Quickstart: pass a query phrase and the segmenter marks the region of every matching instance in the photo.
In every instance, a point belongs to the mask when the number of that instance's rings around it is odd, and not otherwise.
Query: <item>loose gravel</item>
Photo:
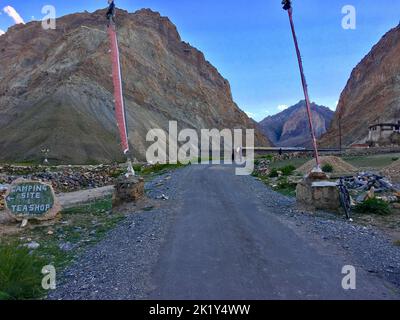
[[[108,233],[104,240],[92,247],[60,276],[61,280],[57,289],[49,295],[49,299],[145,299],[151,291],[151,272],[158,259],[170,227],[173,223],[178,209],[175,202],[180,201],[178,189],[180,179],[184,179],[186,169],[184,168],[157,177],[146,184],[147,196],[158,204],[156,207],[130,214],[113,230]],[[393,284],[400,289],[400,247],[395,246],[382,232],[372,227],[363,227],[347,221],[336,215],[323,212],[312,214],[297,209],[295,199],[286,197],[273,191],[255,178],[250,176],[238,176],[244,183],[248,184],[266,211],[273,213],[300,236],[311,243],[316,249],[325,254],[346,257],[357,268],[361,268]]]
[[[252,184],[252,188],[259,199],[263,201],[269,212],[273,212],[277,215],[298,234],[314,243],[318,249],[323,250],[330,254],[333,252],[347,256],[350,261],[354,261],[357,266],[386,280],[394,284],[400,289],[400,247],[393,244],[392,240],[381,231],[371,226],[362,226],[349,221],[338,215],[321,211],[314,214],[309,213],[297,208],[295,199],[283,196],[267,187],[263,190],[261,186],[263,183],[254,178],[245,177],[246,183]]]

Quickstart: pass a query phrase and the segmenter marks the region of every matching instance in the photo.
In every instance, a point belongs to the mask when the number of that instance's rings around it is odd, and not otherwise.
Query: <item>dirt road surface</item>
[[[158,178],[146,186],[149,198],[159,199],[162,194],[169,196],[168,200],[159,200],[160,206],[131,214],[101,242],[89,250],[72,266],[64,272],[57,290],[50,295],[50,299],[364,299],[398,299],[399,261],[400,249],[392,245],[385,237],[375,230],[355,226],[339,217],[327,217],[313,216],[297,211],[293,200],[276,193],[251,176],[236,176],[230,166],[193,165]],[[347,265],[354,266],[356,271],[356,290],[343,290],[342,285],[342,268]]]

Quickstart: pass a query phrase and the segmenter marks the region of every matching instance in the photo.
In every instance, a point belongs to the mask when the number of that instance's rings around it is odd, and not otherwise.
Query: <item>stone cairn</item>
[[[120,206],[124,203],[135,202],[142,198],[144,195],[144,179],[140,177],[133,176],[127,177],[123,176],[118,178],[116,182],[112,202],[114,207]]]

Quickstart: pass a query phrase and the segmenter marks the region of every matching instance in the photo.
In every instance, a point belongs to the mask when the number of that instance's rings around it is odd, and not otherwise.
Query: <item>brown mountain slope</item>
[[[19,161],[39,159],[41,146],[50,147],[50,157],[59,161],[73,163],[85,163],[93,161],[107,162],[122,159],[114,116],[113,105],[111,70],[108,39],[105,30],[104,9],[92,13],[73,14],[57,19],[57,30],[44,31],[38,22],[14,26],[4,35],[0,37],[0,160]],[[154,128],[168,129],[168,121],[177,120],[179,128],[255,128],[257,125],[243,113],[233,101],[229,84],[198,50],[181,41],[175,26],[166,18],[150,10],[143,10],[133,13],[118,10],[118,30],[130,141],[136,158],[142,159],[149,144],[145,141],[148,130]],[[256,127],[256,144],[269,145],[268,141]]]
[[[400,25],[389,31],[372,49],[370,53],[362,60],[352,72],[347,84],[341,95],[337,111],[331,127],[321,140],[321,145],[335,147],[339,145],[339,118],[341,118],[342,133],[344,145],[349,145],[355,143],[361,143],[365,142],[368,136],[368,129],[369,125],[377,122],[391,122],[400,120]]]
[[[306,147],[311,146],[311,142],[309,126],[306,109],[305,102],[304,100],[297,104],[275,115],[267,117],[259,123],[260,126],[265,135],[277,146],[284,147]],[[317,137],[319,137],[326,132],[333,118],[333,112],[329,108],[312,103],[313,122]]]

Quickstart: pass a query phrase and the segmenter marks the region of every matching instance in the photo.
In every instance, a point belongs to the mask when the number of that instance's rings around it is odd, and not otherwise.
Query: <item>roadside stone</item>
[[[133,176],[135,177],[127,177],[129,178],[123,177],[119,178],[116,182],[112,202],[114,208],[124,203],[135,202],[142,198],[144,195],[144,179],[140,178]]]
[[[34,250],[39,248],[40,246],[40,244],[34,241],[31,242],[24,245],[29,249],[30,249]]]
[[[398,202],[394,203],[392,205],[394,209],[400,209],[400,203]]]
[[[20,178],[14,181],[13,181],[5,196],[6,203],[6,212],[13,220],[22,221],[32,219],[41,221],[54,219],[57,214],[61,211],[61,207],[51,185],[47,183]]]
[[[60,243],[59,245],[59,249],[63,251],[67,251],[66,252],[70,251],[74,249],[74,247],[71,243],[67,242],[63,243]]]
[[[299,206],[313,211],[318,210],[327,210],[338,211],[340,207],[340,203],[339,194],[336,184],[334,183],[306,178],[299,183],[298,184],[296,190],[296,195],[297,201]]]
[[[25,228],[28,224],[28,220],[27,219],[23,219],[21,223],[20,228]]]

